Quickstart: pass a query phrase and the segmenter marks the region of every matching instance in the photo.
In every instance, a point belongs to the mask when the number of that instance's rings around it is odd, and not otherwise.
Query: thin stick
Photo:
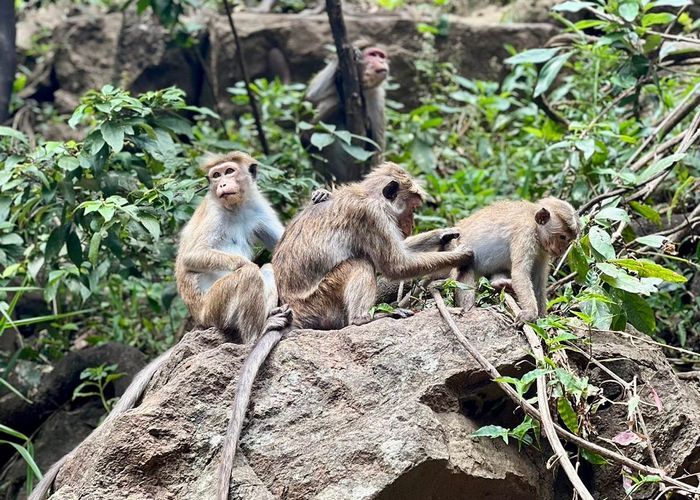
[[[231,9],[228,0],[223,0],[230,28],[235,40],[237,57],[245,85],[256,127],[260,143],[264,153],[267,157],[270,153],[266,137],[264,133],[256,99],[251,87],[241,45],[233,19]]]
[[[541,426],[557,458],[575,490],[581,498],[593,500],[592,496],[578,475],[554,428],[554,422],[550,413],[547,389],[547,380],[545,375],[541,375],[536,378],[538,401],[538,407],[540,411]],[[529,325],[525,324],[523,330],[538,366],[545,366],[544,354],[539,337]],[[516,316],[522,311],[510,294],[506,294],[505,299],[508,306]]]
[[[622,465],[648,475],[658,475],[663,482],[676,486],[687,492],[697,493],[696,489],[689,485],[669,476],[662,470],[642,464],[623,455],[575,435],[555,423],[554,427],[558,435],[570,442]],[[460,330],[447,309],[439,290],[433,289],[432,294],[438,309],[444,320],[458,340],[482,368],[486,372],[495,380],[502,378],[500,372],[474,347]],[[522,408],[525,413],[541,422],[540,412],[516,392],[511,386],[504,382],[496,382],[509,398]]]

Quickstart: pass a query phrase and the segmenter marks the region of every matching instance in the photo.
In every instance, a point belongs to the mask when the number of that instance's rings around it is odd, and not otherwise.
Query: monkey
[[[358,67],[364,99],[367,126],[367,137],[376,143],[379,149],[371,160],[372,167],[381,163],[385,142],[385,91],[383,84],[389,75],[389,59],[387,53],[381,49],[363,42],[360,46],[361,51],[359,56]],[[343,100],[341,93],[340,78],[337,58],[335,58],[310,81],[305,97],[319,114],[316,120],[336,126],[336,130],[347,130]],[[356,160],[344,150],[342,144],[337,140],[320,151],[310,144],[310,139],[313,131],[306,131],[301,134],[302,145],[307,149],[321,156],[325,161],[315,163],[316,168],[330,180],[341,182],[356,181],[363,170],[349,167]]]
[[[291,312],[288,306],[277,307],[278,296],[271,265],[267,264],[259,268],[251,261],[253,241],[258,240],[271,251],[283,233],[284,228],[268,202],[258,190],[255,183],[258,165],[253,158],[243,152],[234,152],[211,158],[202,167],[209,181],[208,193],[182,231],[175,266],[176,281],[180,295],[198,324],[208,327],[215,326],[235,341],[247,343],[252,342],[262,335],[279,334],[291,323]],[[171,353],[172,347],[147,365],[135,378],[104,421],[108,422],[137,405],[154,375]],[[33,491],[30,500],[43,500],[49,492],[62,466],[72,454],[68,453],[52,466]]]
[[[435,270],[462,266],[471,261],[472,253],[468,248],[459,247],[449,251],[419,253],[408,248],[403,238],[411,233],[413,225],[413,212],[423,201],[425,193],[400,166],[386,162],[371,172],[363,182],[348,185],[332,193],[321,189],[313,193],[311,203],[292,221],[273,253],[272,265],[276,275],[283,275],[283,281],[278,280],[278,287],[282,301],[293,300],[298,309],[292,309],[293,325],[297,327],[322,328],[341,328],[351,323],[361,324],[370,320],[368,310],[375,302],[377,286],[375,268],[392,279],[408,278]],[[240,372],[232,414],[224,441],[217,483],[217,500],[228,500],[233,460],[255,378],[262,364],[283,336],[282,332],[273,330],[262,336],[247,358]],[[423,249],[454,238],[458,232],[451,230],[416,236],[411,242],[414,248]],[[298,311],[302,312],[302,320],[294,322]],[[327,307],[330,313],[318,312]],[[286,238],[290,228],[293,234]]]
[[[460,232],[460,243],[470,246],[475,253],[472,265],[456,272],[457,280],[471,288],[466,290],[459,288],[455,291],[455,304],[468,310],[475,302],[474,286],[481,276],[490,277],[495,288],[510,288],[515,292],[521,311],[516,319],[519,324],[532,321],[546,313],[546,290],[549,271],[550,258],[560,256],[578,236],[581,230],[581,223],[574,208],[567,202],[554,197],[547,197],[536,202],[522,201],[507,201],[497,202],[456,223],[456,227]]]
[[[472,260],[472,252],[466,245],[459,245],[448,251],[417,252],[408,248],[404,239],[413,229],[413,211],[424,201],[425,193],[410,175],[397,164],[386,162],[373,170],[363,181],[344,186],[335,191],[327,201],[307,207],[291,222],[273,254],[272,264],[276,274],[280,299],[293,309],[293,326],[303,328],[338,329],[351,324],[357,325],[371,321],[369,310],[377,299],[377,272],[390,279],[406,279],[454,267],[462,268]],[[422,243],[423,236],[413,240],[415,245]]]
[[[214,158],[202,166],[210,183],[209,192],[182,231],[175,265],[176,281],[179,293],[198,324],[216,327],[243,343],[249,343],[258,337],[269,314],[277,306],[278,298],[272,267],[267,263],[260,268],[250,260],[253,256],[253,241],[258,240],[271,252],[285,230],[271,206],[258,190],[256,184],[258,164],[253,158],[243,152],[234,152]]]

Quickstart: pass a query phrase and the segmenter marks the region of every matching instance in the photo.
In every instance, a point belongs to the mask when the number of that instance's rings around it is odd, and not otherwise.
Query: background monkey
[[[495,285],[501,288],[510,286],[516,294],[518,302],[522,310],[517,319],[518,322],[529,322],[546,312],[546,292],[550,258],[561,255],[580,232],[581,226],[577,213],[569,203],[553,197],[548,197],[534,203],[527,201],[503,201],[484,208],[456,224],[461,234],[460,241],[474,249],[474,261],[470,267],[458,272],[457,280],[468,285],[472,290],[456,289],[455,294],[455,304],[465,308],[473,306],[475,298],[474,289],[477,279],[483,276],[494,278]],[[503,276],[510,275],[510,281]]]
[[[416,252],[407,247],[404,237],[411,233],[413,226],[413,212],[423,201],[424,193],[409,174],[396,164],[384,163],[369,174],[364,181],[342,187],[334,192],[328,200],[308,207],[290,223],[273,256],[272,264],[276,271],[280,298],[294,310],[294,324],[299,327],[329,329],[341,328],[349,324],[361,324],[370,320],[369,309],[375,304],[377,293],[377,271],[389,279],[406,279],[453,267],[462,267],[471,261],[472,253],[464,244],[445,252]],[[414,241],[414,245],[427,241],[430,237],[420,235]]]
[[[234,152],[212,158],[202,166],[209,180],[209,191],[182,232],[176,264],[176,280],[181,297],[198,323],[205,326],[216,326],[237,341],[251,342],[264,332],[281,329],[289,325],[291,313],[288,307],[277,308],[277,293],[271,266],[266,265],[261,269],[251,262],[253,242],[257,239],[271,250],[279,239],[284,229],[270,205],[256,188],[257,162],[245,153]],[[151,362],[138,374],[105,420],[107,422],[136,406],[154,375],[170,354],[172,348]],[[53,465],[33,491],[30,500],[42,500],[48,494],[57,475],[70,453]]]
[[[377,143],[380,149],[372,158],[372,166],[381,163],[381,155],[385,147],[385,91],[383,85],[389,74],[389,59],[385,51],[377,47],[359,44],[360,50],[358,74],[360,75],[364,98],[367,128],[367,137]],[[318,113],[318,121],[335,125],[340,130],[346,130],[345,115],[340,89],[338,62],[336,57],[310,81],[306,95],[306,99],[311,102]],[[310,144],[311,130],[301,135],[302,142],[307,149],[311,148],[317,154],[323,157],[327,162],[315,165],[327,178],[341,182],[354,181],[359,179],[363,169],[349,167],[357,161],[344,151],[342,145],[337,141],[319,151]],[[369,147],[369,144],[363,143],[362,147]]]

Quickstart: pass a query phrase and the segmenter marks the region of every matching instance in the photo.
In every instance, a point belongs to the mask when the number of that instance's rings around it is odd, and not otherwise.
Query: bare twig
[[[237,57],[238,61],[244,81],[251,108],[256,125],[257,132],[262,149],[266,156],[270,154],[269,148],[263,128],[261,119],[254,94],[251,87],[244,56],[236,28],[234,23],[230,6],[228,0],[223,0],[230,28],[235,40]]]
[[[581,498],[593,500],[592,496],[578,475],[556,432],[549,408],[549,399],[547,391],[547,380],[545,375],[541,375],[536,378],[538,403],[542,428],[557,458],[577,493]],[[539,337],[530,326],[526,324],[522,327],[538,366],[543,367],[545,363],[544,354]],[[506,294],[506,303],[516,317],[522,311],[510,294]]]
[[[658,475],[663,482],[673,485],[687,492],[697,493],[697,489],[669,476],[662,470],[642,464],[623,455],[575,435],[555,423],[554,427],[558,435],[570,442],[615,462],[648,475]],[[502,374],[477,350],[460,330],[449,312],[439,291],[433,288],[431,292],[441,316],[457,339],[490,377],[495,380],[500,379]],[[541,422],[540,412],[526,400],[519,395],[516,390],[504,382],[497,382],[499,386],[509,398],[522,408],[525,413]]]

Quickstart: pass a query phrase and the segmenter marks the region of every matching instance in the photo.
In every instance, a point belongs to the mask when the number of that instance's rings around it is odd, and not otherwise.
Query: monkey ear
[[[550,219],[550,214],[548,210],[543,207],[535,214],[535,218],[536,222],[540,225],[545,225]]]
[[[256,163],[252,163],[249,167],[249,172],[254,181],[255,179],[256,181],[258,170],[257,172],[258,166],[258,164]]]
[[[382,193],[385,198],[391,201],[395,200],[398,194],[399,190],[399,183],[395,180],[391,180],[383,189]]]

